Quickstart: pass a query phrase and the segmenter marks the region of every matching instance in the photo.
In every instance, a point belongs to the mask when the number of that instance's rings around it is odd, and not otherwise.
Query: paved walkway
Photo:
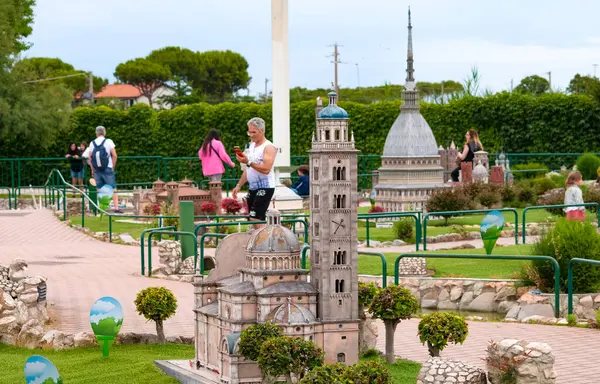
[[[56,320],[50,327],[68,332],[89,331],[89,309],[95,300],[106,295],[114,296],[123,305],[125,317],[122,331],[155,332],[154,326],[136,313],[133,302],[138,291],[149,286],[162,285],[172,290],[177,297],[179,306],[176,315],[165,323],[166,335],[193,336],[193,289],[190,284],[149,278],[139,276],[139,248],[101,242],[70,228],[56,219],[49,210],[36,211],[10,211],[0,212],[0,264],[6,264],[18,257],[28,261],[30,275],[40,274],[49,277],[48,296],[51,313]],[[550,326],[485,322],[470,322],[470,333],[464,345],[449,347],[442,352],[442,356],[461,360],[483,367],[482,360],[489,339],[517,338],[550,343],[556,357],[556,366],[559,376],[558,383],[571,384],[596,384],[600,375],[600,365],[597,360],[600,353],[600,331],[595,330]],[[419,343],[416,333],[418,319],[401,322],[396,331],[395,348],[396,354],[408,359],[421,362],[427,359],[427,349]],[[372,249],[387,252],[398,252],[411,251],[411,246],[390,248]],[[384,349],[384,324],[380,324],[378,347]],[[449,244],[432,244],[431,248],[448,247]],[[474,245],[481,245],[481,241],[473,241]],[[513,239],[500,239],[509,242]]]

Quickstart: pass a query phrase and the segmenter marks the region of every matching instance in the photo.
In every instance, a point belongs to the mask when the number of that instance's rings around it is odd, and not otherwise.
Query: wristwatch
[[[249,167],[251,167],[252,161],[250,160],[248,160],[247,165]]]

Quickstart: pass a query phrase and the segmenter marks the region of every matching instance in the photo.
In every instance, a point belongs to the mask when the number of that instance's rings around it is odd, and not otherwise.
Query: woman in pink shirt
[[[203,142],[202,146],[198,152],[199,157],[202,163],[202,168],[204,176],[209,177],[210,181],[220,181],[222,175],[225,171],[223,162],[226,162],[229,166],[234,167],[235,165],[226,152],[224,146],[220,140],[220,134],[216,129],[212,128],[207,135]]]

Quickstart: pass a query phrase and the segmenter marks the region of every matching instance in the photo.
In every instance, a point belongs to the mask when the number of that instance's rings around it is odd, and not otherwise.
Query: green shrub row
[[[453,138],[458,145],[462,142],[466,130],[473,128],[479,130],[485,149],[490,152],[502,150],[515,153],[538,152],[579,152],[599,150],[593,146],[600,131],[600,106],[586,96],[553,94],[536,97],[507,93],[503,93],[485,97],[467,97],[444,105],[423,103],[421,111],[433,130],[439,145],[447,147]],[[203,103],[178,107],[171,110],[155,111],[144,105],[137,105],[126,111],[113,110],[106,107],[91,108],[81,107],[74,111],[66,134],[45,153],[40,153],[32,147],[32,153],[12,152],[10,148],[2,148],[3,157],[21,157],[28,156],[45,157],[63,154],[70,140],[91,140],[94,136],[94,129],[98,124],[107,127],[109,136],[115,141],[120,155],[194,156],[203,138],[211,127],[220,128],[227,148],[247,143],[246,123],[251,117],[258,116],[266,120],[268,136],[272,136],[271,104],[225,103],[214,105]],[[399,113],[400,101],[394,101],[366,104],[341,101],[340,105],[348,111],[358,148],[365,154],[382,154],[385,136]],[[291,155],[305,155],[310,146],[310,138],[315,126],[315,103],[311,101],[291,103]]]

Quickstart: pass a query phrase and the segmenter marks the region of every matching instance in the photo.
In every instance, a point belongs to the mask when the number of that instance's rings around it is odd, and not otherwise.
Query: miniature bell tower
[[[358,290],[357,211],[358,203],[357,180],[357,158],[359,151],[355,149],[353,134],[349,131],[347,111],[336,105],[337,96],[335,92],[329,92],[329,105],[318,113],[316,132],[312,139],[312,147],[309,153],[309,162],[311,179],[310,190],[311,222],[311,282],[319,292],[317,316],[324,324],[323,343],[326,355],[338,362],[353,364],[358,360],[357,351],[358,335]]]

